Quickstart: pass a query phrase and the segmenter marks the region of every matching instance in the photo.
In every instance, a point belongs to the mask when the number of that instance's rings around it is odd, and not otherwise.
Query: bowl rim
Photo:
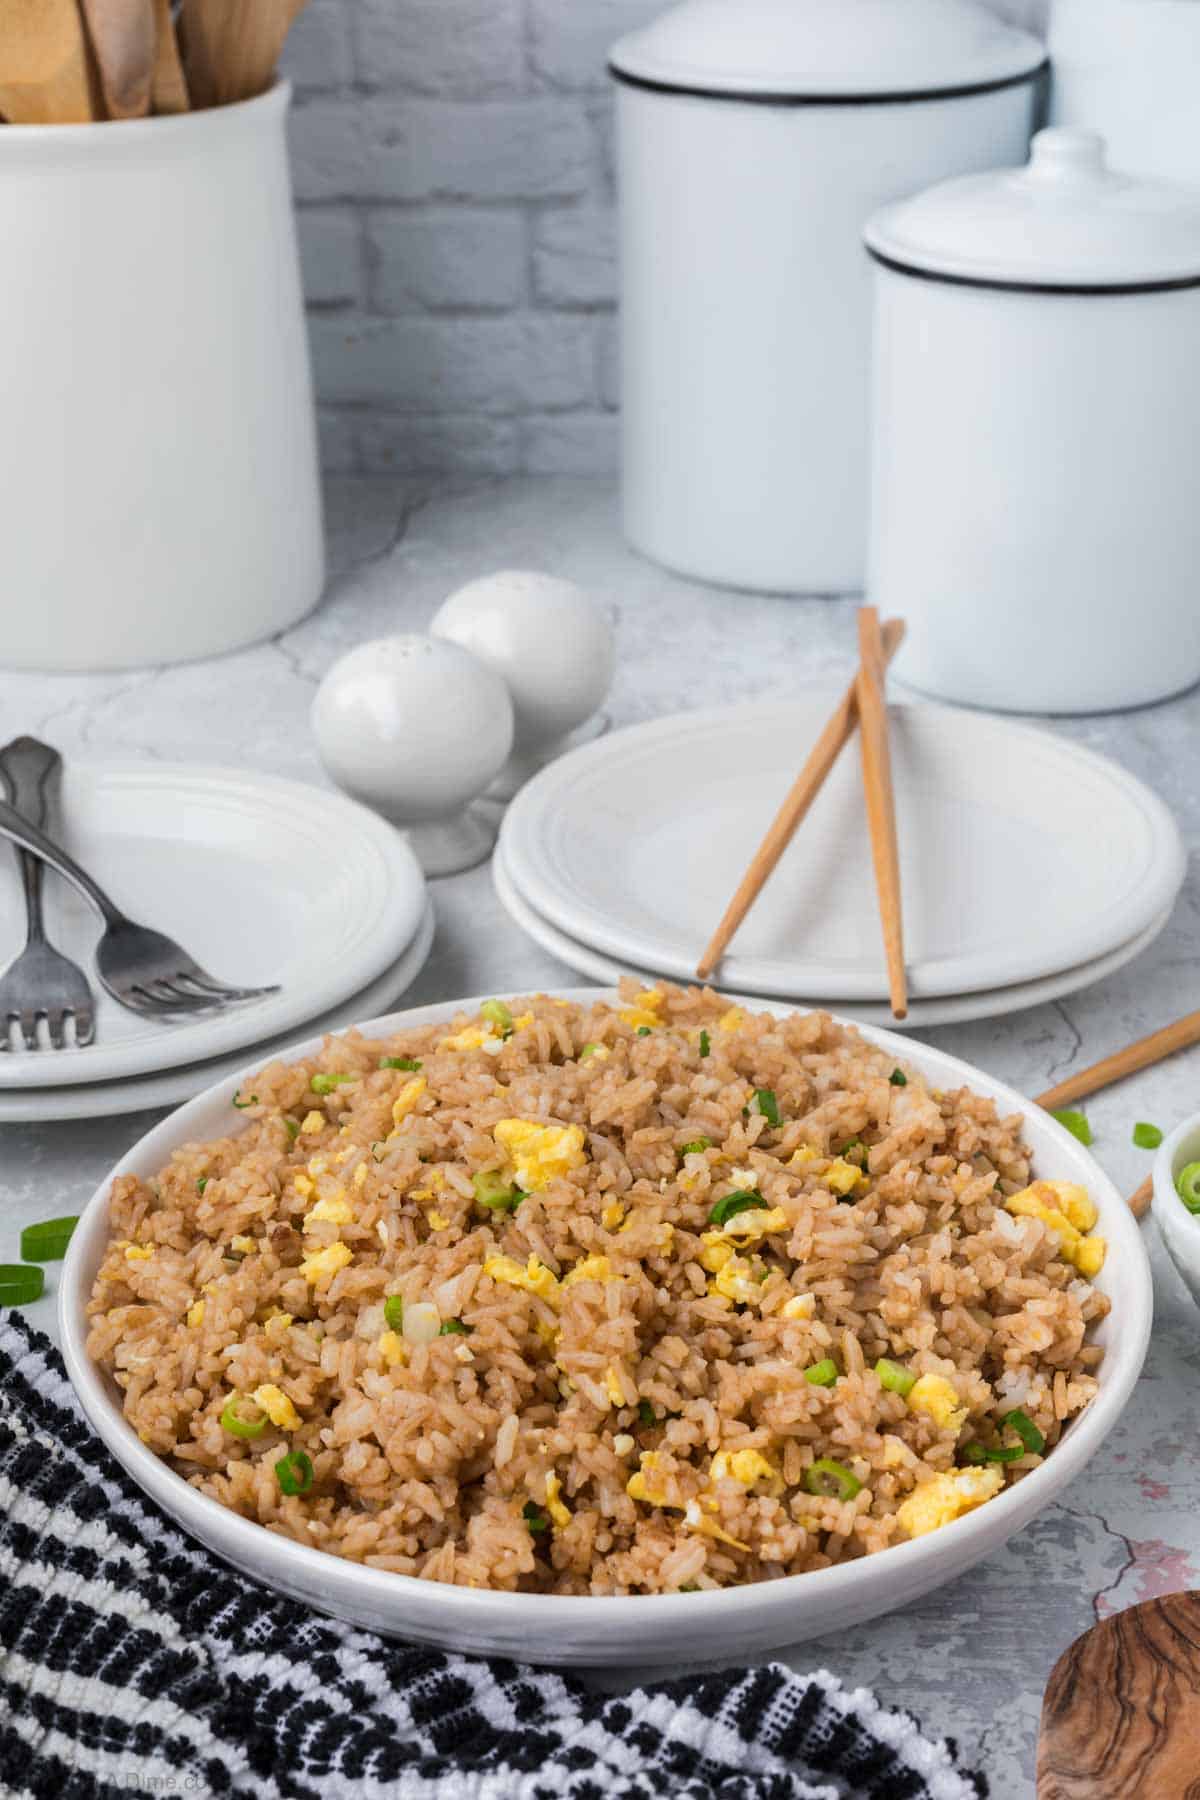
[[[1156,1153],[1152,1170],[1152,1209],[1157,1223],[1172,1235],[1192,1233],[1195,1240],[1195,1253],[1200,1260],[1200,1214],[1193,1214],[1181,1203],[1175,1187],[1175,1174],[1173,1165],[1180,1146],[1190,1135],[1200,1136],[1200,1111],[1187,1116],[1166,1136]]]
[[[916,1039],[828,1015],[928,1074],[930,1065],[1038,1124],[1086,1178],[1100,1208],[1109,1247],[1134,1285],[1122,1326],[1105,1344],[1105,1378],[1098,1394],[1039,1468],[977,1509],[922,1537],[825,1569],[700,1592],[624,1596],[528,1594],[459,1587],[361,1564],[282,1536],[199,1492],[140,1440],[112,1397],[110,1380],[87,1355],[85,1304],[107,1235],[107,1201],[115,1176],[160,1166],[177,1146],[193,1140],[187,1124],[263,1066],[260,1060],[222,1078],[170,1113],[126,1151],[95,1188],[71,1237],[59,1287],[58,1312],[66,1371],[88,1422],[130,1477],[188,1534],[293,1593],[305,1570],[329,1604],[327,1612],[362,1602],[362,1612],[377,1611],[381,1595],[393,1595],[397,1612],[410,1594],[421,1610],[444,1598],[447,1612],[472,1627],[515,1626],[539,1616],[557,1625],[664,1623],[686,1607],[688,1620],[714,1626],[751,1603],[806,1597],[807,1608],[895,1578],[899,1588],[923,1592],[922,1572],[944,1560],[962,1569],[1018,1530],[1082,1470],[1118,1420],[1141,1372],[1152,1326],[1153,1292],[1149,1261],[1136,1221],[1118,1189],[1083,1145],[1033,1101],[959,1058]],[[411,1007],[347,1028],[374,1038],[478,1009],[484,995]],[[577,1002],[613,1001],[615,988],[571,985],[537,992]],[[784,1003],[731,993],[721,998],[756,1012],[799,1010]],[[300,1039],[270,1059],[296,1061],[319,1050],[324,1036]],[[531,1645],[526,1660],[554,1662]]]

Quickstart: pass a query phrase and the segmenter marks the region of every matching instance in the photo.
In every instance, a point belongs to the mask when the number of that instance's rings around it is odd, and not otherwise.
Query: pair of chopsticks
[[[904,622],[892,619],[881,627],[875,607],[862,607],[858,613],[859,666],[856,677],[836,707],[760,845],[695,971],[702,980],[710,975],[770,877],[856,726],[861,726],[861,750],[865,800],[887,965],[891,1010],[897,1019],[906,1017],[908,1000],[903,947],[902,910],[885,692],[885,669],[904,638]]]

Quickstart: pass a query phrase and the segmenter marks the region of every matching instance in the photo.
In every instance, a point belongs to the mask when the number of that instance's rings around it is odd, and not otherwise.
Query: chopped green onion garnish
[[[490,999],[480,1006],[480,1015],[494,1025],[506,1036],[511,1035],[513,1028],[513,1017],[509,1008],[502,1001]]]
[[[649,1400],[643,1398],[638,1401],[638,1413],[642,1424],[647,1427],[653,1427],[657,1422],[653,1406]]]
[[[473,1329],[458,1319],[452,1318],[443,1322],[440,1328],[439,1335],[470,1335]]]
[[[411,1072],[419,1072],[422,1068],[422,1062],[418,1059],[403,1057],[383,1057],[379,1063],[380,1069],[397,1070]]]
[[[889,1078],[890,1085],[902,1087],[907,1085],[907,1077],[901,1069],[898,1067],[893,1069]]]
[[[274,1466],[280,1489],[286,1496],[305,1495],[312,1487],[314,1474],[312,1461],[303,1450],[286,1453]]]
[[[808,1367],[804,1372],[805,1379],[812,1385],[827,1387],[834,1385],[838,1378],[838,1369],[836,1363],[830,1358],[825,1358]]]
[[[701,1154],[712,1147],[713,1140],[705,1136],[691,1141],[683,1145],[679,1153],[681,1158],[691,1154]]]
[[[906,1397],[916,1384],[917,1378],[903,1365],[886,1358],[881,1358],[875,1364],[874,1371],[884,1389]]]
[[[688,1582],[680,1586],[676,1591],[680,1593],[691,1593],[700,1591],[699,1584],[695,1582]]]
[[[750,1110],[759,1114],[767,1119],[769,1125],[776,1128],[780,1125],[780,1115],[775,1092],[768,1088],[756,1089]]]
[[[849,1468],[831,1458],[821,1458],[814,1462],[805,1473],[804,1484],[809,1493],[819,1496],[831,1496],[843,1501],[851,1500],[859,1493],[863,1485]]]
[[[40,1266],[21,1264],[0,1264],[0,1306],[17,1306],[31,1303],[40,1298],[44,1290],[45,1272]]]
[[[1052,1116],[1080,1142],[1086,1146],[1090,1146],[1094,1140],[1089,1122],[1085,1114],[1077,1110],[1070,1109],[1052,1110]]]
[[[637,1028],[637,1035],[640,1037],[651,1035],[651,1028],[643,1025]]]
[[[1016,1409],[1003,1416],[999,1421],[999,1431],[1011,1430],[1021,1439],[1020,1445],[988,1447],[978,1443],[971,1443],[964,1447],[961,1454],[965,1461],[972,1464],[1013,1462],[1028,1454],[1041,1454],[1045,1448],[1045,1438],[1040,1430],[1024,1411]]]
[[[319,1073],[312,1076],[310,1083],[311,1090],[318,1094],[328,1094],[333,1091],[339,1086],[355,1082],[358,1078],[352,1073]]]
[[[600,1043],[593,1042],[589,1042],[582,1047],[579,1058],[581,1062],[587,1060],[599,1051],[601,1047]]]
[[[20,1241],[20,1255],[25,1262],[43,1262],[60,1260],[65,1254],[67,1246],[78,1221],[78,1216],[68,1216],[31,1225],[22,1231]]]
[[[988,1447],[973,1441],[962,1448],[961,1454],[963,1461],[974,1466],[990,1462],[1005,1463],[1018,1460],[1026,1453],[1021,1446],[1002,1447]]]
[[[769,1210],[765,1199],[756,1192],[745,1190],[734,1190],[717,1201],[709,1212],[709,1222],[721,1227],[730,1219],[747,1210],[756,1209]]]
[[[527,1501],[523,1507],[522,1515],[531,1534],[535,1536],[542,1534],[549,1528],[549,1518],[531,1501]]]
[[[197,1194],[202,1196],[208,1183],[208,1176],[203,1176],[198,1178],[195,1185]]]
[[[256,1439],[264,1433],[269,1423],[267,1415],[256,1408],[260,1415],[256,1418],[245,1417],[240,1410],[247,1403],[240,1394],[235,1393],[228,1400],[220,1416],[220,1423],[223,1429],[233,1435],[246,1439]]]
[[[285,1116],[283,1121],[289,1138],[294,1141],[299,1134],[300,1128],[299,1122],[290,1116]]]
[[[1045,1448],[1045,1436],[1023,1410],[1014,1409],[1000,1419],[1000,1430],[1011,1430],[1019,1437],[1026,1451],[1033,1454],[1041,1454]]]
[[[1194,1214],[1200,1214],[1200,1162],[1193,1162],[1188,1164],[1181,1170],[1176,1178],[1176,1190],[1188,1211]]]
[[[258,1097],[253,1095],[247,1100],[240,1099],[240,1089],[235,1092],[232,1103],[235,1108],[242,1110],[258,1105],[259,1101]]]
[[[699,1053],[702,1058],[706,1058],[710,1055],[711,1047],[711,1042],[709,1034],[707,1030],[701,1029],[699,1036]]]
[[[482,1171],[472,1176],[472,1184],[477,1202],[489,1210],[515,1211],[526,1195],[498,1171]]]
[[[1132,1139],[1135,1146],[1146,1149],[1156,1149],[1162,1144],[1164,1134],[1162,1130],[1154,1124],[1146,1122],[1137,1122],[1133,1128]]]
[[[402,1328],[403,1320],[404,1305],[402,1296],[394,1294],[387,1297],[384,1303],[384,1317],[387,1327],[394,1331],[398,1331]]]

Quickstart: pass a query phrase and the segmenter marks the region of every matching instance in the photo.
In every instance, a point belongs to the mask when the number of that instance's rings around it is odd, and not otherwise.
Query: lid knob
[[[1040,180],[1083,180],[1101,178],[1106,172],[1106,141],[1100,133],[1085,128],[1055,127],[1042,130],[1032,140],[1029,175]]]

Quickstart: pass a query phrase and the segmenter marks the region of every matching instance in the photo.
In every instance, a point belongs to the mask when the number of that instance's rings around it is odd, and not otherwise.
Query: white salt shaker
[[[427,875],[436,876],[459,872],[486,858],[494,844],[498,823],[486,810],[472,806],[505,765],[513,740],[513,708],[506,685],[494,671],[456,644],[410,633],[359,644],[336,663],[321,682],[312,707],[312,723],[322,764],[340,787],[404,829]]]

